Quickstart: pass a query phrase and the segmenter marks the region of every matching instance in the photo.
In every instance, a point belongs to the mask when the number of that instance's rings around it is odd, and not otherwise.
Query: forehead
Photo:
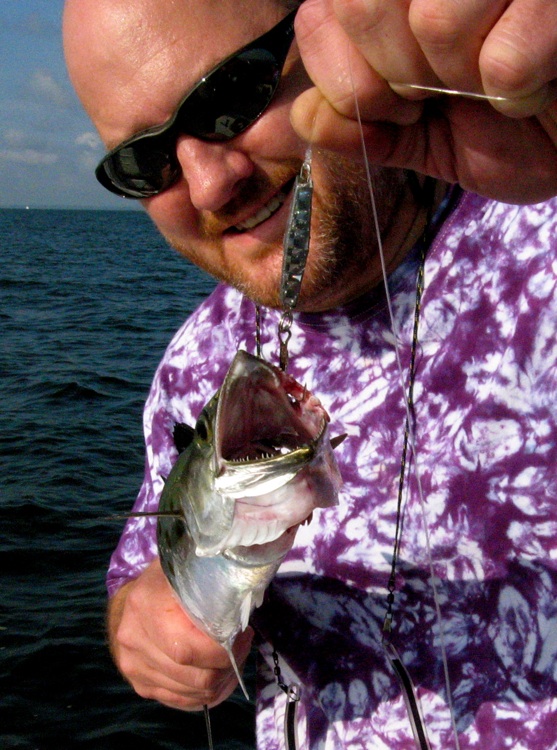
[[[106,144],[112,146],[140,130],[167,120],[188,89],[219,61],[266,31],[285,15],[285,4],[270,0],[144,0],[131,4],[130,10],[106,30],[103,40],[110,54],[95,77],[93,85],[97,90],[89,111]]]
[[[140,66],[148,70],[151,65],[156,67],[167,59],[183,61],[192,83],[209,67],[241,46],[265,31],[283,15],[279,6],[270,0],[259,2],[251,0],[181,0],[177,3],[170,0],[150,0],[147,4],[151,11],[139,19],[134,19],[134,27],[131,31],[129,42],[136,47],[136,54]]]

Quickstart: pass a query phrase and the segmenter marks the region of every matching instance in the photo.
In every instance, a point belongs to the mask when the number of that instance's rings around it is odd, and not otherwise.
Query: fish
[[[264,360],[240,349],[235,356],[221,387],[201,412],[194,429],[181,425],[179,429],[183,449],[167,478],[160,498],[157,525],[157,543],[162,569],[188,615],[199,628],[224,647],[229,656],[240,685],[247,698],[247,692],[232,652],[235,637],[247,627],[251,613],[262,603],[265,591],[292,546],[299,526],[309,522],[315,509],[336,506],[342,481],[333,450],[346,436],[329,439],[329,415],[318,399],[290,375]]]

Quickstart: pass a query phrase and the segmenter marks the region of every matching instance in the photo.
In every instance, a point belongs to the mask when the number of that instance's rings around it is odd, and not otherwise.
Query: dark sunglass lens
[[[269,104],[280,80],[281,70],[273,54],[263,49],[250,49],[231,59],[200,83],[187,99],[176,122],[178,129],[205,140],[227,140],[239,134],[253,123]]]
[[[154,138],[147,137],[120,149],[104,163],[105,172],[110,181],[121,193],[130,197],[149,197],[156,194],[169,187],[176,179],[180,172],[174,153],[174,149],[166,148],[164,144],[159,145]]]

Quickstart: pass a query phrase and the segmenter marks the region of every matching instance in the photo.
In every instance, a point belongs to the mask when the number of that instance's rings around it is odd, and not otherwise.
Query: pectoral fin
[[[229,644],[223,644],[223,646],[227,652],[229,657],[240,686],[248,702],[250,699],[245,685],[231,648]]]

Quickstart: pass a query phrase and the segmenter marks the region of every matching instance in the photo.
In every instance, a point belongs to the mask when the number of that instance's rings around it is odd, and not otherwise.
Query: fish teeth
[[[255,457],[249,455],[236,458],[232,459],[229,459],[229,463],[243,463],[256,461],[261,460],[270,460],[274,458],[282,455],[286,455],[291,452],[290,449],[285,446],[281,446],[276,448],[276,452],[264,452],[259,455]]]

